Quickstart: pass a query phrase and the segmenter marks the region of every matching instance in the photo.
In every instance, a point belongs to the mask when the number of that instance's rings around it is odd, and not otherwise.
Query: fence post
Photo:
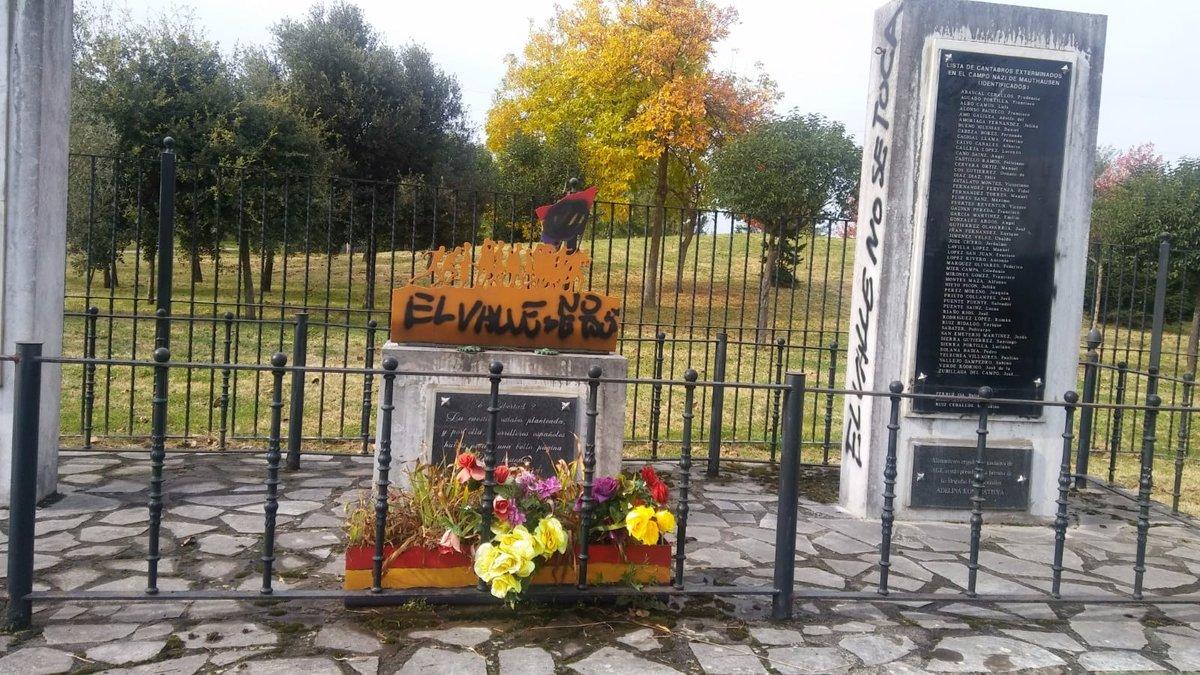
[[[96,363],[88,362],[84,368],[83,409],[82,427],[83,437],[83,449],[92,449],[93,424],[95,391]],[[85,359],[96,359],[97,324],[99,308],[93,306],[88,308],[85,321]]]
[[[307,312],[301,312],[296,315],[293,351],[288,433],[287,469],[292,471],[300,469],[301,447],[305,401],[305,370],[307,350],[307,330],[308,316]]]
[[[1149,360],[1147,368],[1146,409],[1143,419],[1143,429],[1138,498],[1139,510],[1137,521],[1137,543],[1134,568],[1133,595],[1134,600],[1142,600],[1147,541],[1148,537],[1150,504],[1153,482],[1153,467],[1158,409],[1162,402],[1158,392],[1162,336],[1165,315],[1166,293],[1171,244],[1169,237],[1165,232],[1160,238],[1152,320],[1152,330]]]
[[[1182,476],[1184,461],[1188,451],[1188,447],[1190,428],[1190,419],[1194,388],[1195,374],[1186,372],[1183,376],[1182,405],[1184,409],[1181,413],[1180,423],[1178,431],[1178,442],[1176,452],[1172,507],[1172,512],[1177,514],[1181,491]]]
[[[42,343],[18,342],[16,346],[16,361],[14,391],[14,409],[12,435],[12,460],[10,486],[7,568],[8,583],[7,628],[11,631],[29,628],[33,605],[27,596],[32,592],[34,565],[34,543],[37,490],[38,447],[41,380]]]
[[[374,360],[374,338],[378,323],[373,319],[368,321],[364,362],[364,366],[367,371],[364,375],[364,383],[361,420],[360,426],[361,442],[360,454],[364,455],[368,454],[370,439],[370,425],[373,379],[372,371]]]
[[[709,444],[706,475],[711,478],[716,477],[719,471],[724,395],[724,385],[726,368],[728,337],[726,332],[717,333],[717,339],[713,382],[712,405],[709,434]]]
[[[983,519],[982,511],[985,500],[984,494],[986,471],[986,455],[988,430],[989,400],[994,394],[992,387],[983,386],[978,389],[978,413],[977,440],[973,475],[971,485],[970,547],[969,551],[967,596],[976,597],[976,582],[979,565],[978,561]]]
[[[1125,400],[1128,362],[1122,361],[1117,364],[1117,378],[1115,396],[1115,406],[1112,410],[1112,427],[1109,445],[1108,483],[1113,485],[1115,478],[1115,472],[1117,457],[1122,440],[1123,428],[1123,416]]]
[[[376,499],[375,510],[375,542],[372,563],[372,593],[382,593],[382,586],[386,527],[388,518],[392,437],[392,418],[394,407],[394,383],[398,361],[393,357],[387,357],[382,364],[384,368],[381,410],[381,422],[382,430],[378,451],[376,455],[377,465]]]
[[[218,450],[227,450],[228,419],[230,396],[230,380],[232,371],[230,367],[232,352],[232,337],[234,317],[233,312],[225,312],[224,317],[224,331],[222,380],[220,400],[219,439]]]
[[[1062,435],[1063,442],[1058,489],[1057,509],[1054,523],[1055,543],[1052,566],[1052,597],[1056,599],[1060,598],[1061,579],[1063,568],[1063,559],[1067,524],[1069,488],[1071,484],[1070,475],[1070,457],[1073,427],[1073,419],[1078,397],[1075,391],[1067,391],[1063,397],[1066,404],[1064,428]]]
[[[795,551],[802,416],[805,385],[805,373],[789,372],[786,377],[780,471],[779,499],[777,508],[774,581],[774,592],[772,606],[772,619],[781,620],[791,619],[794,594]]]
[[[1087,340],[1088,351],[1086,357],[1083,390],[1083,402],[1085,406],[1081,409],[1079,417],[1079,431],[1076,457],[1075,486],[1079,489],[1084,487],[1088,473],[1089,458],[1091,450],[1091,444],[1094,409],[1086,404],[1095,403],[1098,381],[1099,355],[1098,348],[1102,341],[1102,334],[1093,327],[1088,333]]]
[[[280,440],[282,404],[282,385],[287,359],[285,354],[278,352],[271,357],[272,395],[270,405],[270,424],[267,454],[267,478],[265,483],[267,490],[264,508],[264,534],[261,559],[262,567],[262,586],[259,592],[264,595],[273,594],[272,575],[275,558],[275,535],[277,519],[280,451]]]
[[[159,223],[157,247],[156,309],[156,348],[170,348],[170,323],[173,277],[174,228],[175,208],[175,154],[173,148],[174,141],[170,136],[163,139],[163,149],[160,154]]]
[[[901,396],[904,387],[902,382],[897,380],[890,383],[888,436],[884,472],[884,487],[881,520],[880,579],[877,593],[887,596],[890,566],[890,555],[893,533],[895,486],[898,473],[897,464],[897,450]]]
[[[698,373],[689,367],[684,373],[684,408],[682,418],[683,423],[679,464],[679,480],[677,513],[678,517],[676,537],[675,569],[673,586],[677,589],[684,589],[684,570],[686,555],[685,551],[687,522],[690,509],[689,500],[693,421],[694,417],[694,395]]]
[[[653,378],[656,382],[652,385],[651,398],[650,428],[651,460],[658,460],[660,440],[662,389],[661,383],[663,372],[664,352],[666,333],[661,331],[656,333]]]
[[[776,461],[780,426],[782,390],[776,389],[773,394],[771,432],[770,461],[773,465]],[[787,340],[781,337],[776,340],[777,351],[774,384],[784,385],[784,364]]]
[[[831,448],[832,418],[833,413],[834,395],[832,391],[826,394],[826,402],[824,414],[824,426],[822,452],[822,465],[828,465]],[[826,385],[829,390],[835,389],[836,368],[838,352],[838,343],[835,339],[828,347],[830,352],[829,359],[828,376]]]
[[[147,595],[154,595],[158,593],[158,565],[159,561],[161,517],[163,507],[162,500],[162,489],[165,448],[169,386],[169,367],[170,351],[165,347],[157,347],[154,352],[154,387],[152,397],[151,439],[150,446],[151,472],[148,499],[149,522],[147,552]],[[160,307],[156,313],[161,317],[165,311]]]
[[[592,494],[592,488],[595,468],[596,422],[598,415],[598,394],[602,370],[599,365],[592,365],[588,372],[583,463],[584,476],[579,543],[577,588],[586,590],[588,583],[589,536],[595,504]]]
[[[484,454],[485,476],[483,483],[483,490],[480,507],[481,519],[479,529],[481,541],[485,542],[490,540],[493,514],[493,502],[495,495],[494,473],[500,403],[499,397],[503,370],[503,363],[494,360],[489,367],[489,386],[488,423]],[[590,479],[584,484],[584,499],[590,499]],[[481,579],[477,585],[478,590],[488,592],[488,584]]]

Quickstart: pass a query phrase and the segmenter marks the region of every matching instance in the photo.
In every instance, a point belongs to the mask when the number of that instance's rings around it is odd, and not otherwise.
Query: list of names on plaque
[[[987,384],[1002,398],[1041,399],[1047,355],[1058,217],[1072,66],[1060,61],[954,50],[940,52],[930,167],[916,356],[916,386],[919,393],[966,396]],[[972,406],[967,402],[916,400],[917,412],[953,412]],[[999,405],[998,413],[1031,416],[1040,414],[1040,405]]]

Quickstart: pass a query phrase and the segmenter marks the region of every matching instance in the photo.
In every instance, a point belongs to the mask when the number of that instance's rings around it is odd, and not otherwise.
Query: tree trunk
[[[1187,372],[1196,375],[1198,355],[1198,351],[1200,351],[1200,284],[1194,289],[1193,306],[1193,313],[1189,333],[1187,352]]]
[[[203,273],[198,251],[194,248],[190,256],[191,278],[193,283],[203,283]]]
[[[103,269],[102,284],[103,289],[109,289],[113,287],[112,284],[111,272],[112,268],[111,265],[106,264]]]
[[[110,263],[109,267],[111,276],[111,283],[113,288],[119,287],[119,281],[117,265],[117,261],[115,260]]]
[[[272,283],[274,259],[274,250],[267,250],[264,254],[262,273],[262,277],[260,281],[260,288],[263,293],[268,293],[272,291]]]
[[[152,303],[155,302],[156,288],[156,265],[157,255],[150,254],[147,259],[149,269],[148,276],[148,291],[147,300]]]
[[[1105,265],[1103,259],[1097,261],[1096,274],[1094,281],[1092,319],[1091,324],[1093,328],[1099,326],[1100,322],[1100,316],[1102,305],[1102,295],[1105,271]]]
[[[664,147],[658,159],[654,211],[651,229],[648,255],[643,288],[643,307],[656,307],[658,298],[658,274],[662,249],[662,244],[665,216],[665,206],[668,184],[668,148]]]
[[[683,285],[683,277],[686,266],[687,254],[691,243],[699,228],[699,221],[700,217],[699,212],[693,212],[691,220],[690,227],[686,228],[681,239],[678,259],[679,261],[676,272],[676,289],[681,289]]]
[[[242,280],[245,314],[246,318],[255,319],[256,313],[254,306],[254,291],[253,276],[251,266],[249,237],[247,233],[243,232],[239,234],[238,250],[239,270]]]
[[[758,297],[758,304],[756,328],[756,341],[763,344],[769,341],[769,337],[767,333],[767,323],[770,312],[769,301],[770,290],[774,284],[772,277],[776,275],[780,253],[779,234],[768,233],[765,237],[765,249],[763,260]]]

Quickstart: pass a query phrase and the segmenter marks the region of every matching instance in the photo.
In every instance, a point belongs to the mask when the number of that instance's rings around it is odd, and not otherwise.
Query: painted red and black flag
[[[541,242],[556,246],[566,244],[567,250],[576,250],[579,237],[582,233],[589,219],[597,192],[597,187],[591,187],[584,190],[568,193],[553,204],[539,207],[534,211],[542,224]]]

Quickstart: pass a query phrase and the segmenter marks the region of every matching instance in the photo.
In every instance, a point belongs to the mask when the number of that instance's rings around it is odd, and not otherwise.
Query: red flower
[[[661,505],[665,505],[669,498],[669,489],[664,483],[658,482],[650,488],[651,495],[656,502]]]
[[[497,518],[499,518],[507,520],[509,512],[513,507],[513,504],[508,499],[501,497],[496,497],[493,503],[493,512]]]
[[[661,482],[654,469],[652,466],[647,464],[642,468],[640,473],[646,485],[651,488]]]
[[[460,454],[456,457],[455,464],[460,470],[455,478],[461,483],[466,483],[471,480],[482,481],[485,476],[485,472],[484,467],[480,464],[472,453],[467,452]]]
[[[499,465],[493,468],[493,475],[494,479],[497,484],[502,484],[506,482],[510,474],[510,468],[506,465]]]

